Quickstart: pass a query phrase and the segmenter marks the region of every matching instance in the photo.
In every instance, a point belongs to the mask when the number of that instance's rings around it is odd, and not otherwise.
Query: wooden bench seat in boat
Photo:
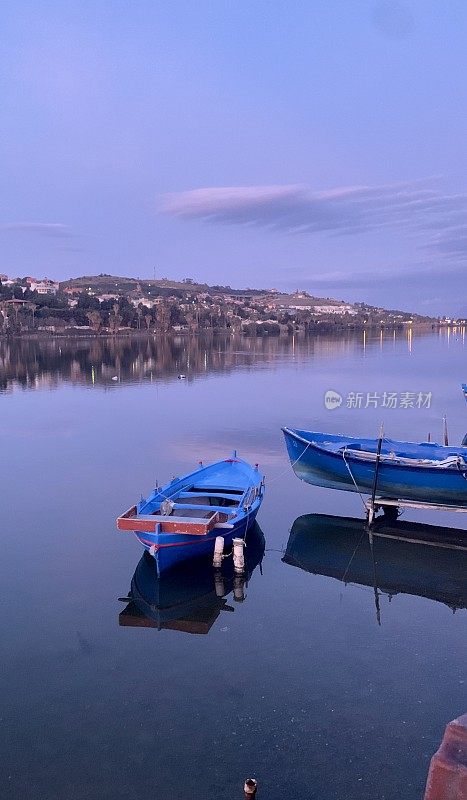
[[[160,533],[186,533],[200,535],[204,535],[214,528],[220,520],[219,512],[215,511],[211,513],[204,513],[203,516],[194,516],[149,514],[139,515],[135,513],[131,515],[123,515],[117,519],[117,527],[121,530],[127,530],[145,532],[155,532],[157,527],[160,526]]]
[[[220,498],[234,501],[238,504],[240,500],[243,493],[238,494],[234,494],[227,492],[216,492],[215,494],[208,491],[184,491],[177,494],[177,499],[188,499],[197,498],[212,497],[212,499]]]
[[[193,512],[193,515],[197,515],[198,510],[201,516],[210,515],[208,514],[217,512],[227,514],[236,514],[238,510],[237,507],[229,506],[224,506],[206,505],[196,504],[174,503],[174,513],[179,514],[179,515],[186,510],[189,512]]]

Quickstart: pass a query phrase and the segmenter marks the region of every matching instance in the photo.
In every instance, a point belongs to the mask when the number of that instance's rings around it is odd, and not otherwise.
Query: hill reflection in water
[[[138,383],[177,378],[179,374],[185,375],[188,380],[208,374],[256,367],[291,358],[304,361],[323,356],[331,358],[363,351],[370,343],[380,342],[382,347],[406,340],[407,346],[411,347],[412,339],[407,330],[381,333],[376,331],[372,336],[353,331],[294,337],[260,337],[252,338],[217,335],[193,337],[186,336],[113,338],[109,337],[30,339],[0,339],[0,392],[27,389],[55,388],[64,383],[94,387],[114,387],[122,383]]]

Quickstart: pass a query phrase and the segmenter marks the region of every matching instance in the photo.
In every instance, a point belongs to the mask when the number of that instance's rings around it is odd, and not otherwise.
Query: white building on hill
[[[42,280],[30,279],[28,281],[29,287],[31,291],[35,291],[41,295],[56,295],[59,288],[59,283],[46,278]]]
[[[340,305],[337,304],[333,305],[314,305],[314,312],[318,314],[331,314],[344,315],[342,314],[356,315],[357,313],[356,309],[351,305]]]

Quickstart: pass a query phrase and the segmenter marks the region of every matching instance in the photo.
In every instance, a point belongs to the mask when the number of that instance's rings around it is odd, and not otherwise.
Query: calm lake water
[[[257,776],[260,798],[420,800],[429,763],[448,721],[467,710],[467,563],[465,554],[375,541],[375,564],[357,524],[337,518],[363,518],[360,496],[307,486],[293,477],[280,432],[281,425],[376,436],[381,422],[391,438],[442,440],[442,414],[447,413],[450,441],[459,443],[467,430],[467,409],[459,384],[467,379],[467,347],[463,330],[452,333],[323,336],[306,340],[215,340],[61,341],[0,343],[0,468],[2,541],[1,719],[1,796],[13,800],[151,800],[157,798],[234,800],[241,797],[244,777]],[[235,447],[243,458],[259,463],[266,476],[266,496],[257,520],[266,540],[252,533],[249,585],[235,587],[228,566],[217,597],[210,568],[157,585],[134,537],[115,530],[115,517],[155,484],[207,461],[228,456]],[[405,514],[404,519],[466,528],[465,515]],[[342,395],[342,406],[327,411],[323,395],[330,389]],[[118,601],[127,596],[137,567],[135,583],[142,594],[139,605]],[[396,393],[397,408],[383,408],[383,394]]]

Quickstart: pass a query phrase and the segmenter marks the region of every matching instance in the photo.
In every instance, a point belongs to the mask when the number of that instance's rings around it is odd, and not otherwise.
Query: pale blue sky
[[[305,287],[315,293],[434,313],[467,313],[465,265],[467,253],[467,111],[467,4],[462,0],[313,0],[309,2],[139,1],[35,2],[6,0],[0,10],[2,47],[0,55],[1,149],[0,272],[66,277],[104,272],[126,275],[184,277],[243,286]]]

